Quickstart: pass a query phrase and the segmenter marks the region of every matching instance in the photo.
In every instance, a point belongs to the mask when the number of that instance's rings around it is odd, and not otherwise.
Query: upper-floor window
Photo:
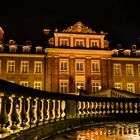
[[[21,73],[29,73],[29,62],[27,61],[21,61]]]
[[[100,71],[100,61],[92,61],[91,64],[91,72],[95,73],[99,73]]]
[[[82,62],[76,62],[76,72],[84,72],[84,63]]]
[[[41,81],[38,81],[34,82],[34,89],[42,90],[42,82]]]
[[[31,49],[31,45],[26,45],[22,47],[23,51],[23,53],[29,53]]]
[[[64,93],[68,93],[68,80],[60,80],[59,85],[59,92]]]
[[[15,73],[15,61],[13,60],[8,60],[7,63],[7,73]]]
[[[68,40],[66,39],[61,39],[60,42],[60,46],[68,46]]]
[[[140,76],[140,64],[138,64],[138,76]]]
[[[85,45],[85,40],[83,39],[75,39],[75,46],[78,47],[84,47]]]
[[[122,83],[114,83],[114,87],[117,89],[122,90]]]
[[[127,83],[127,91],[134,93],[135,93],[135,90],[134,83]]]
[[[20,81],[20,85],[27,87],[28,87],[28,81]]]
[[[133,64],[126,64],[126,76],[133,76],[134,75],[134,71]]]
[[[99,48],[99,40],[91,40],[91,47],[94,48]]]
[[[121,64],[114,64],[114,75],[118,76],[121,75]]]
[[[101,84],[99,80],[96,80],[92,81],[92,91],[93,93],[97,92],[101,90]]]
[[[37,74],[41,74],[42,72],[42,62],[40,61],[35,61],[34,64],[34,73]]]
[[[68,62],[66,61],[60,61],[60,71],[68,71]]]

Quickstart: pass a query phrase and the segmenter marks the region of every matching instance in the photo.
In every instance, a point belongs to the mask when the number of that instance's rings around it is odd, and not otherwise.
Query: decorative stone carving
[[[81,22],[78,22],[72,26],[68,27],[68,28],[63,30],[62,32],[75,33],[87,33],[98,34],[90,28],[86,26]]]

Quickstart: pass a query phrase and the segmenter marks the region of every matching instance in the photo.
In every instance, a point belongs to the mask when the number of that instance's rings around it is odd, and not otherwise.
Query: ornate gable
[[[87,33],[98,34],[90,28],[86,26],[81,22],[78,22],[72,26],[68,27],[68,28],[63,30],[62,32],[71,33]]]

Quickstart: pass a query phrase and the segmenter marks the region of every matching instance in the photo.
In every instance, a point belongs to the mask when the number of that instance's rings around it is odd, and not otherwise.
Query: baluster
[[[40,115],[41,119],[40,117],[40,123],[44,124],[45,118],[45,99],[41,99],[41,108]]]
[[[40,100],[41,99],[37,98],[35,100],[35,107],[36,105],[35,112],[35,122],[37,126],[41,124],[41,117],[40,104]]]
[[[81,101],[78,101],[77,104],[77,117],[79,118],[81,115]]]
[[[102,112],[101,107],[101,102],[98,103],[99,114],[100,116]]]
[[[51,100],[50,103],[50,118],[51,120],[49,121],[54,122],[55,116],[56,118],[55,109],[55,100]]]
[[[19,124],[18,125],[22,131],[23,130],[29,128],[29,125],[26,124],[27,120],[27,116],[25,108],[25,99],[22,95],[19,99],[20,100],[20,104],[19,117]]]
[[[103,111],[104,116],[106,113],[106,103],[104,102],[102,103]]]
[[[3,93],[0,93],[0,138],[3,138],[9,135],[10,135],[10,132],[6,129],[8,128],[5,128],[8,121],[8,116],[6,110],[6,98]]]
[[[95,114],[96,116],[98,112],[97,109],[98,105],[96,101],[94,104]]]
[[[111,102],[111,113],[112,113],[116,112],[114,110],[114,102]]]
[[[134,113],[138,113],[138,103],[135,102],[134,105]]]
[[[64,120],[66,115],[65,110],[66,106],[66,102],[67,101],[63,100],[61,102],[61,120]]]
[[[61,113],[60,104],[61,103],[60,100],[55,101],[57,102],[56,109],[56,115],[57,113],[56,117],[56,121],[59,121],[60,119],[61,114],[60,116]]]
[[[19,127],[17,125],[19,121],[19,117],[17,113],[16,107],[17,101],[17,97],[14,96],[16,95],[11,95],[11,97],[9,98],[11,102],[11,106],[9,116],[9,120],[10,126],[9,124],[8,129],[11,133],[15,133],[20,131]]]
[[[85,112],[85,106],[86,108],[85,103],[86,102],[82,101],[82,114],[81,114],[83,118],[86,113]]]
[[[110,114],[110,102],[107,102],[107,114]]]
[[[86,114],[84,115],[88,116],[89,114],[89,102],[85,102],[85,106]]]
[[[129,112],[132,113],[133,113],[133,111],[132,108],[133,110],[132,103],[133,102],[130,102],[129,105]]]
[[[92,116],[94,112],[93,111],[93,102],[90,102],[89,104],[90,112],[90,116]]]
[[[124,103],[120,102],[120,113],[123,113],[123,104]]]
[[[119,113],[119,103],[117,101],[115,105],[116,109],[116,114]]]
[[[50,119],[50,99],[47,99],[46,102],[46,115],[45,122],[48,123]]]
[[[35,127],[35,115],[34,111],[36,107],[33,103],[33,99],[30,97],[28,98],[27,99],[28,103],[27,116],[27,124],[31,127]]]
[[[129,103],[125,102],[125,113],[128,113],[128,104]]]

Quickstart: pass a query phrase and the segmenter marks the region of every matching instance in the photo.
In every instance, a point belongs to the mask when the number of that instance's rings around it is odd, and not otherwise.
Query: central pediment
[[[61,32],[68,33],[84,33],[97,34],[97,33],[87,26],[86,26],[81,22],[80,21],[78,22],[72,26],[68,27],[66,28],[68,29],[65,29]]]

